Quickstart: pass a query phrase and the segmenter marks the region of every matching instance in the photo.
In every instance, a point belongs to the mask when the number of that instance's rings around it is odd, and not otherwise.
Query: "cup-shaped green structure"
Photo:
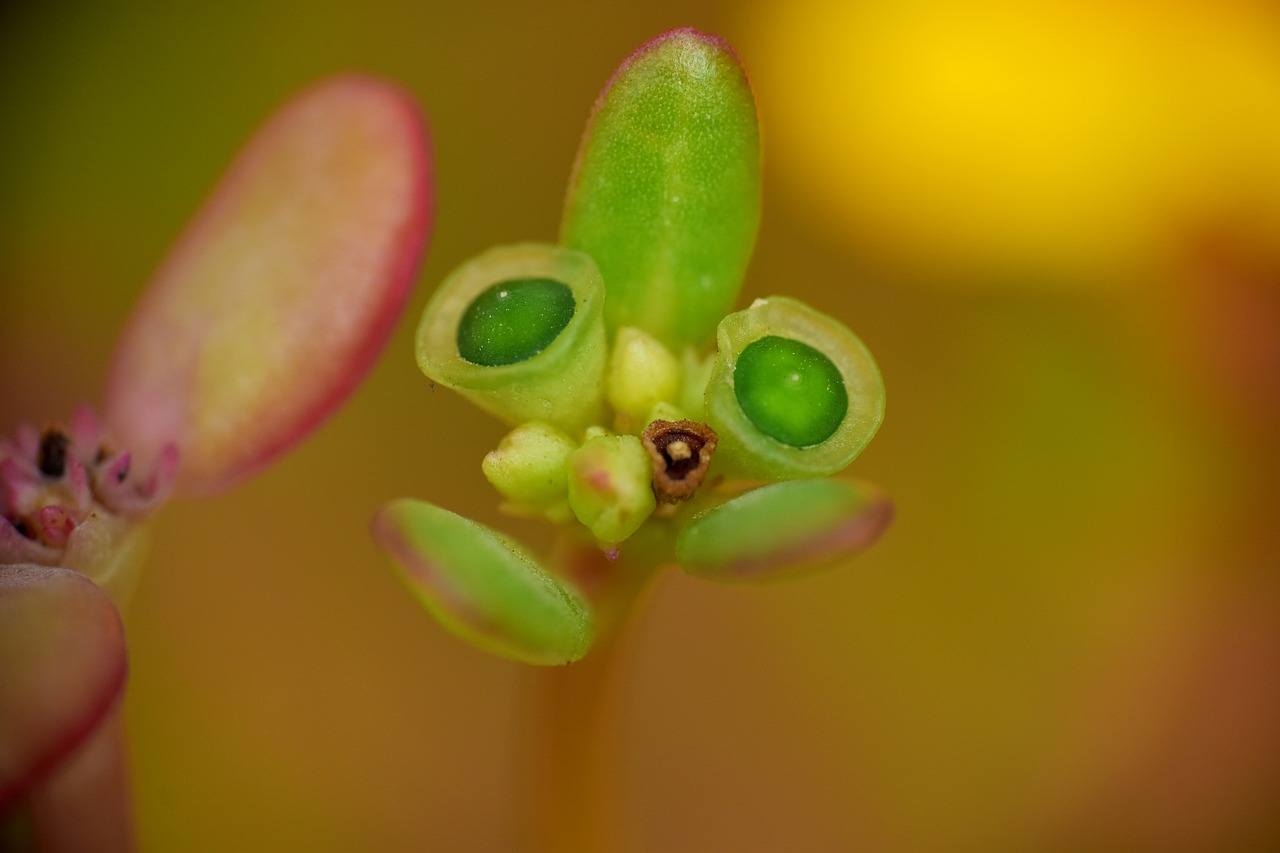
[[[771,296],[723,319],[717,331],[718,352],[705,393],[705,416],[720,437],[715,468],[728,475],[767,480],[821,477],[836,473],[852,462],[874,435],[884,414],[884,387],[879,370],[863,343],[843,324],[795,300]]]
[[[417,364],[428,377],[459,392],[509,424],[516,425],[535,420],[547,422],[575,435],[602,418],[603,379],[608,353],[603,319],[604,285],[594,260],[580,252],[546,244],[526,243],[492,249],[460,266],[445,279],[424,311],[416,337]]]
[[[689,28],[667,33],[644,46],[620,67],[595,104],[574,166],[561,225],[561,243],[590,254],[599,265],[609,289],[604,315],[611,336],[626,325],[643,329],[677,352],[685,346],[701,346],[736,301],[753,246],[760,215],[760,145],[754,98],[741,65],[727,43]]]

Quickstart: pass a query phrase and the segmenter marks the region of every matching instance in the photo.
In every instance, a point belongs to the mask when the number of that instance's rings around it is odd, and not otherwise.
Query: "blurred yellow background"
[[[541,542],[546,529],[501,518],[478,464],[504,429],[445,390],[432,391],[413,363],[409,336],[432,287],[455,265],[495,243],[554,238],[570,164],[592,100],[616,64],[658,32],[690,24],[736,45],[758,90],[766,148],[765,219],[743,299],[785,292],[845,320],[878,356],[890,395],[885,427],[852,470],[893,493],[900,515],[882,544],[844,569],[787,586],[732,588],[665,576],[633,638],[618,719],[621,851],[1274,849],[1280,842],[1280,502],[1280,15],[1264,2],[657,2],[625,9],[598,3],[283,2],[267,4],[71,2],[0,8],[0,428],[67,417],[78,400],[96,401],[115,333],[154,267],[254,125],[294,90],[325,74],[357,68],[400,80],[428,112],[436,148],[438,218],[418,289],[381,363],[346,408],[285,461],[231,496],[170,507],[159,519],[150,563],[127,615],[132,667],[127,706],[142,843],[147,850],[517,850],[529,843],[530,674],[447,637],[400,588],[367,536],[368,517],[387,499],[415,495]]]

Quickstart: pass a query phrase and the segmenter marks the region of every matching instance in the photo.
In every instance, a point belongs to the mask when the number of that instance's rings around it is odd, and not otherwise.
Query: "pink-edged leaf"
[[[784,579],[829,568],[871,547],[880,537],[893,519],[893,505],[880,488],[867,482],[829,479],[788,481],[762,486],[695,516],[681,532],[677,541],[677,560],[686,573],[715,581],[739,581]]]
[[[216,493],[249,476],[316,427],[355,387],[381,350],[408,295],[432,216],[432,180],[428,138],[419,112],[408,94],[387,83],[359,75],[327,80],[301,93],[266,122],[246,147],[168,257],[134,313],[116,351],[109,374],[105,417],[111,433],[149,467],[169,441],[180,449],[177,491],[186,495]]]
[[[590,648],[595,631],[592,611],[575,589],[549,573],[517,545],[490,528],[430,504],[403,498],[385,506],[374,518],[371,526],[374,539],[392,558],[400,576],[417,599],[450,632],[479,649],[509,659],[536,665],[563,665],[580,659]]]
[[[26,835],[17,848],[44,851],[93,851],[97,853],[130,853],[138,848],[134,827],[122,710],[118,704],[85,742],[49,778],[38,786],[24,802],[20,811],[25,820]]]
[[[0,566],[0,815],[45,777],[90,736],[114,707],[123,689],[127,669],[123,630],[117,611],[105,593],[79,573],[64,569],[30,565]]]

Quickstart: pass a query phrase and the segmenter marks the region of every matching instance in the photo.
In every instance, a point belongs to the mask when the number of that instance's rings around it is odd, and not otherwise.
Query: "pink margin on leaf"
[[[402,251],[393,259],[388,277],[395,285],[385,290],[383,302],[376,314],[378,321],[369,327],[362,343],[350,355],[346,381],[332,386],[297,423],[294,430],[282,434],[276,442],[265,445],[255,461],[234,475],[237,482],[256,473],[320,426],[356,389],[373,367],[388,341],[410,296],[419,266],[427,248],[435,211],[433,150],[429,128],[425,115],[412,97],[401,91],[404,109],[413,119],[407,123],[418,132],[414,147],[420,156],[417,163],[418,171],[410,218],[404,223]],[[351,75],[344,79],[387,88],[390,84],[373,78]]]
[[[24,762],[0,777],[0,818],[38,784],[48,777],[91,736],[118,705],[128,673],[122,623],[109,598],[84,576],[70,570],[32,565],[0,566],[0,622],[6,622],[16,636],[7,635],[0,625],[0,642],[5,656],[20,655],[22,665],[0,669],[0,695],[8,707],[0,716],[0,738],[16,738],[22,749],[14,750],[6,743],[6,752],[17,754]],[[55,680],[64,701],[60,708],[44,708],[30,718],[17,717],[17,724],[32,727],[17,733],[10,727],[23,695],[10,695],[17,683],[20,688],[24,674]],[[33,620],[48,628],[61,618],[72,634],[55,634],[47,644],[39,645],[40,630],[31,630]],[[76,709],[63,718],[57,713],[69,705]]]
[[[386,285],[376,290],[379,302],[370,314],[373,319],[349,348],[340,353],[345,368],[340,377],[298,411],[285,427],[265,432],[253,451],[215,474],[187,470],[180,455],[176,493],[186,496],[207,496],[219,493],[252,476],[319,426],[355,389],[380,355],[409,297],[434,218],[434,176],[432,150],[426,119],[412,97],[398,87],[378,78],[349,73],[313,84],[264,121],[264,128],[294,104],[316,91],[331,87],[363,89],[392,101],[407,134],[406,144],[412,155],[412,173],[404,177],[413,186],[405,218],[390,244],[394,247],[379,278]],[[199,248],[210,226],[219,222],[229,204],[234,203],[237,186],[253,176],[261,128],[243,148],[159,268],[143,298],[138,303],[120,339],[122,343],[136,337],[140,329],[155,321],[153,307],[167,297],[161,291],[182,285],[169,274]],[[129,409],[138,390],[123,364],[122,346],[118,344],[107,379],[106,415],[117,439],[152,460],[170,440],[182,448],[187,413],[174,406],[159,405],[143,436],[121,428],[115,415],[120,406]]]

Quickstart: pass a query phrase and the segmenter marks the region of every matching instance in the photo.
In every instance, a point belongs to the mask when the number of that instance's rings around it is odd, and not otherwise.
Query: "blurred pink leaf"
[[[105,410],[111,432],[145,463],[155,459],[166,442],[175,442],[180,450],[177,491],[190,496],[220,492],[257,471],[315,427],[354,389],[382,348],[407,297],[433,214],[429,144],[418,108],[406,93],[372,77],[347,76],[326,80],[299,95],[267,121],[243,151],[167,258],[133,315],[118,346],[110,369]]]
[[[117,611],[105,593],[79,573],[64,569],[30,565],[0,566],[0,802],[0,814],[82,744],[114,708],[124,686],[127,669],[123,631]]]

